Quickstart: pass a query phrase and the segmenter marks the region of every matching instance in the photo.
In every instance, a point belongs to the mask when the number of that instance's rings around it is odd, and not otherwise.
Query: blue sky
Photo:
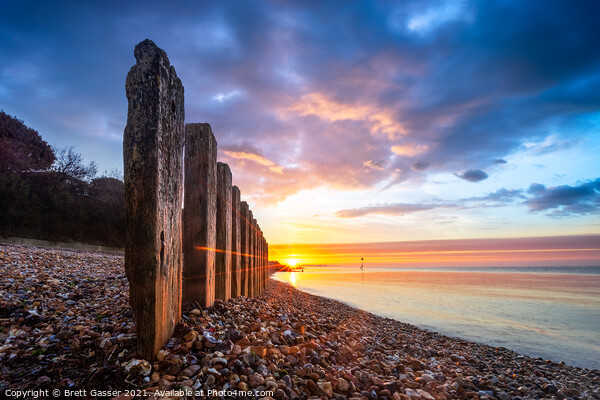
[[[148,37],[166,51],[185,87],[186,122],[210,122],[218,141],[220,160],[230,164],[235,182],[254,209],[270,242],[343,242],[578,234],[599,233],[600,185],[600,27],[600,3],[593,1],[406,1],[400,2],[326,1],[300,2],[268,1],[204,2],[198,1],[148,2],[5,2],[0,19],[0,107],[40,132],[49,143],[58,147],[74,145],[87,161],[96,160],[100,170],[122,169],[122,138],[127,109],[124,87],[127,72],[134,63],[133,46]]]

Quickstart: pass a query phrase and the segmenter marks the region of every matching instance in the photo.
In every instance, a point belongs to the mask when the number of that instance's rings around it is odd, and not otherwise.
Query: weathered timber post
[[[126,93],[128,100],[127,126],[124,131],[123,146],[126,211],[125,267],[130,289],[130,303],[135,317],[138,354],[145,358],[153,359],[161,347],[171,336],[181,317],[181,285],[182,263],[181,218],[184,131],[184,89],[168,59],[167,54],[147,38],[136,46],[134,52],[136,63],[129,71],[126,82]]]
[[[269,256],[268,243],[265,238],[265,261],[266,265],[265,274],[265,282],[264,284],[266,289],[268,283],[269,275]]]
[[[253,287],[255,297],[259,295],[257,286],[258,280],[258,273],[260,262],[259,254],[258,249],[258,245],[259,235],[258,237],[259,227],[256,219],[253,220],[255,231],[255,236],[254,247],[255,261],[253,273],[253,283],[254,289]]]
[[[255,297],[254,288],[254,268],[256,263],[255,256],[255,227],[253,223],[253,214],[250,209],[248,214],[249,236],[249,252],[248,283],[248,297]]]
[[[260,276],[260,288],[261,294],[264,289],[265,287],[265,265],[266,267],[265,258],[265,234],[262,232],[260,232],[260,259],[261,263]]]
[[[232,176],[231,171],[228,165],[218,161],[217,166],[217,243],[216,263],[215,264],[216,275],[215,294],[216,298],[227,302],[231,297],[231,241],[232,209],[231,205],[232,191]]]
[[[259,293],[262,293],[263,285],[263,279],[264,263],[263,252],[262,243],[263,235],[261,230],[260,235],[259,245],[260,263],[259,276],[258,285],[259,289]]]
[[[186,138],[185,143],[185,188],[183,218],[183,252],[184,256],[183,275],[183,301],[198,302],[202,308],[206,308],[214,303],[215,295],[215,263],[217,198],[216,194],[217,184],[217,144],[209,123],[195,123],[185,125]]]
[[[256,219],[255,218],[252,220],[253,230],[253,247],[254,261],[252,273],[253,277],[252,279],[253,287],[253,295],[254,297],[258,296],[257,284],[258,278],[258,274],[257,272],[259,267],[258,246],[258,235],[259,227]]]
[[[232,277],[231,282],[231,296],[235,298],[241,296],[241,263],[242,253],[241,248],[240,215],[240,189],[236,186],[232,186],[232,198],[231,205],[232,227],[231,264]]]
[[[266,285],[267,287],[269,276],[269,258],[268,243],[265,238],[265,244],[264,242],[265,250],[265,260],[266,264],[265,277],[265,282],[264,284],[266,289]]]
[[[261,284],[263,290],[265,289],[267,282],[267,249],[265,249],[265,237],[263,236],[261,244],[262,254],[263,266]]]
[[[248,221],[249,210],[247,201],[240,201],[240,229],[241,251],[242,255],[241,260],[241,295],[248,297],[249,295],[249,284],[248,286],[249,278],[249,252],[250,254],[249,245],[250,236]]]
[[[257,270],[257,277],[258,275],[257,284],[257,288],[258,294],[262,293],[262,283],[261,285],[262,279],[262,270],[263,266],[262,253],[261,245],[262,241],[262,231],[259,226],[258,230],[258,234],[257,249],[259,260],[259,267]]]
[[[257,280],[256,285],[258,294],[262,294],[262,273],[263,269],[262,246],[262,232],[260,228],[260,226],[257,231],[258,235],[257,246],[257,250],[258,256],[259,266],[257,270]]]

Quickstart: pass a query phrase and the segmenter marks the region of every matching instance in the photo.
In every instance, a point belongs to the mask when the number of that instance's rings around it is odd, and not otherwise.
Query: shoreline
[[[380,292],[376,292],[377,287],[367,279],[364,287],[356,289],[357,296],[351,296],[351,286],[354,280],[341,281],[340,288],[328,289],[325,284],[332,275],[328,275],[323,281],[319,281],[315,275],[305,281],[301,278],[291,279],[284,274],[273,276],[278,281],[291,284],[297,289],[312,295],[321,296],[336,300],[350,307],[357,308],[383,318],[389,318],[410,324],[424,330],[493,347],[503,347],[530,358],[539,358],[586,369],[600,369],[598,362],[596,345],[589,342],[568,342],[578,337],[576,333],[571,336],[567,335],[576,331],[562,332],[562,342],[547,342],[554,337],[545,330],[551,329],[550,324],[540,326],[524,318],[519,320],[520,314],[507,315],[504,311],[503,316],[516,324],[530,324],[521,326],[526,328],[515,333],[506,331],[504,326],[499,326],[498,331],[504,330],[502,335],[497,335],[493,322],[502,321],[494,312],[487,315],[480,312],[476,317],[486,316],[486,321],[477,320],[472,326],[468,326],[469,321],[459,320],[465,324],[458,328],[448,320],[441,318],[423,321],[419,316],[419,312],[427,313],[431,308],[416,309],[406,293],[402,296],[395,296],[387,291],[388,296],[382,296]],[[444,315],[455,312],[458,317],[465,316],[459,313],[470,308],[450,308],[432,309]],[[388,307],[386,302],[398,304],[400,309],[405,306],[413,311],[407,313],[398,312]],[[429,270],[409,270],[420,275],[428,274]],[[372,302],[371,293],[379,293],[379,301]],[[465,271],[447,271],[453,274],[461,274]],[[590,346],[587,352],[581,350],[586,345]],[[600,275],[591,274],[596,280]],[[416,297],[423,296],[422,291]],[[520,271],[519,275],[528,274]],[[533,332],[536,327],[540,332]],[[562,321],[553,321],[558,324]],[[375,271],[381,273],[386,271]]]
[[[184,321],[154,363],[136,358],[133,318],[129,307],[122,255],[0,245],[1,279],[0,330],[0,391],[30,388],[49,389],[79,389],[92,390],[144,390],[151,392],[173,390],[171,398],[178,398],[177,390],[222,390],[240,393],[247,390],[270,391],[276,400],[303,398],[370,399],[488,399],[567,398],[600,399],[600,370],[586,369],[524,356],[509,350],[450,337],[354,308],[338,301],[300,291],[287,284],[270,279],[265,293],[256,299],[242,297],[201,310],[188,306],[182,311]]]

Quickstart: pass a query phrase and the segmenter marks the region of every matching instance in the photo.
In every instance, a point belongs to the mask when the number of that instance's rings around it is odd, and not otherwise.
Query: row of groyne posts
[[[228,165],[217,161],[217,144],[209,123],[184,124],[184,88],[165,52],[148,39],[134,47],[136,62],[127,75],[128,118],[124,134],[124,171],[126,194],[126,216],[125,268],[130,290],[130,303],[135,316],[138,354],[151,360],[169,339],[181,317],[182,304],[190,302],[204,308],[211,306],[216,299],[227,300],[234,297],[259,295],[265,287],[267,279],[268,245],[247,202],[241,201],[239,188],[232,185],[232,175]]]

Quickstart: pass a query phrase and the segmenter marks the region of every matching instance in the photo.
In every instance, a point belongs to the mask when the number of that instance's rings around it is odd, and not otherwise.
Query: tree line
[[[84,164],[82,156],[71,147],[60,149],[54,148],[44,141],[38,132],[27,126],[23,121],[0,110],[0,236],[8,237],[12,236],[55,241],[71,241],[119,247],[123,246],[125,234],[125,192],[123,180],[114,172],[97,177],[97,168],[94,162]]]

